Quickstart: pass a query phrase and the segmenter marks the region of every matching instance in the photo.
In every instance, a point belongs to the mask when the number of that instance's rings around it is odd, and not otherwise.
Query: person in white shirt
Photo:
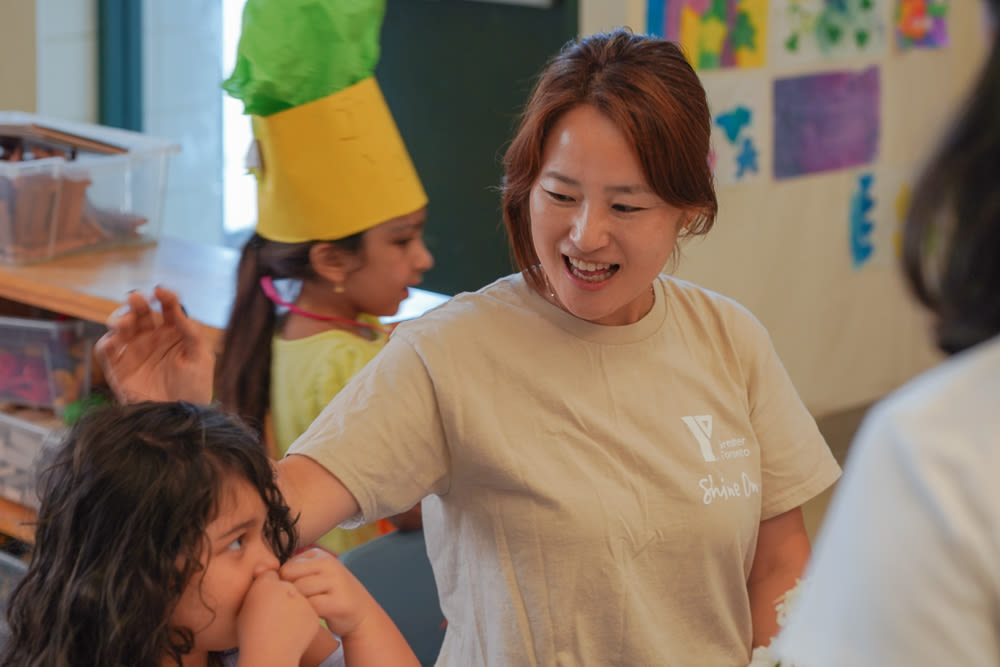
[[[990,667],[1000,664],[1000,412],[1000,192],[996,185],[1000,156],[1000,46],[996,40],[964,109],[918,183],[904,228],[904,269],[915,294],[935,315],[937,344],[951,359],[907,384],[870,410],[851,448],[847,467],[821,532],[812,564],[790,617],[772,649],[784,666],[809,667],[904,665],[910,667],[953,665]],[[993,19],[1000,15],[1000,0],[987,1]]]

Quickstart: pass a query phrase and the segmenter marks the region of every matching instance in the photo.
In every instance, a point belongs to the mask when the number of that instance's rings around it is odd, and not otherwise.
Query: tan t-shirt
[[[752,627],[746,586],[760,521],[798,506],[836,480],[838,467],[775,354],[766,331],[745,309],[723,297],[663,275],[657,282],[653,310],[633,325],[609,328],[580,320],[544,301],[515,274],[474,293],[461,295],[416,321],[398,327],[388,345],[325,410],[290,451],[311,456],[334,473],[356,497],[367,521],[406,509],[424,496],[424,526],[448,629],[438,664],[452,667],[528,665],[678,665],[745,666],[749,660]]]

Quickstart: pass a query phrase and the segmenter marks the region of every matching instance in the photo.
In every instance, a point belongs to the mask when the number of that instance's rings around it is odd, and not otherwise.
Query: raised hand
[[[319,617],[304,595],[291,583],[281,580],[275,570],[267,570],[255,578],[243,602],[237,622],[237,628],[240,651],[240,665],[299,665],[300,659],[316,636],[320,628]]]
[[[158,287],[154,291],[155,300],[160,306],[159,312],[139,293],[129,293],[126,305],[112,313],[107,322],[109,331],[97,342],[96,355],[109,385],[121,402],[135,402],[145,400],[184,400],[205,405],[211,402],[214,367],[214,354],[208,341],[201,333],[199,324],[187,317],[176,295],[166,288]]]

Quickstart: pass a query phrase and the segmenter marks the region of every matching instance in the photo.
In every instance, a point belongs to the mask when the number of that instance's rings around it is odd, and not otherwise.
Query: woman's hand
[[[135,292],[129,294],[126,305],[112,313],[107,320],[108,332],[97,341],[96,355],[106,379],[119,400],[123,402],[184,400],[194,403],[208,405],[211,401],[214,370],[214,354],[208,341],[201,334],[199,325],[186,315],[176,295],[166,288],[156,287],[153,293],[161,308],[158,313],[145,297]]]

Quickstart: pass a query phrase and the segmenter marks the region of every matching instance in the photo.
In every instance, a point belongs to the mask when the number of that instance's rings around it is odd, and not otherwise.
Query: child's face
[[[359,256],[361,266],[350,272],[344,284],[345,294],[363,312],[378,316],[394,316],[402,302],[408,295],[408,288],[419,284],[422,280],[423,273],[433,267],[433,259],[423,242],[423,231],[426,214],[425,209],[383,223],[366,231]]]
[[[223,484],[218,515],[206,528],[207,542],[201,562],[204,569],[197,573],[188,584],[171,618],[172,626],[188,628],[195,633],[194,654],[228,650],[238,645],[237,618],[245,597],[256,575],[269,570],[277,570],[280,564],[263,535],[266,507],[257,490],[246,480],[233,478]]]

